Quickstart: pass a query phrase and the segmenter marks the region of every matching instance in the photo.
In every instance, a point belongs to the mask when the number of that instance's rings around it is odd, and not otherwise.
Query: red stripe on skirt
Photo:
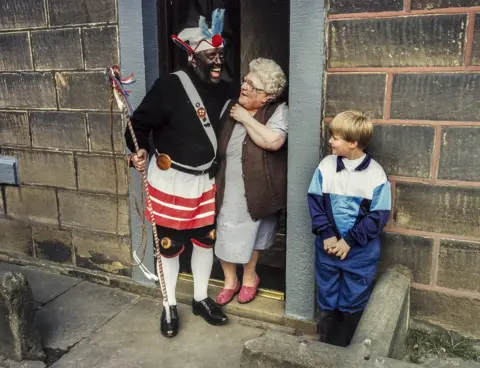
[[[214,184],[212,189],[208,191],[203,193],[200,197],[192,198],[186,198],[166,193],[159,190],[148,184],[150,196],[160,201],[170,204],[187,207],[196,207],[202,203],[211,199],[215,198],[216,187]]]
[[[212,215],[201,218],[188,220],[184,221],[180,221],[172,219],[165,218],[154,214],[155,223],[156,225],[178,230],[187,230],[194,229],[214,224],[215,214],[213,213]],[[150,214],[147,208],[144,214],[150,223]]]
[[[181,219],[188,220],[192,219],[200,215],[208,212],[215,211],[215,202],[210,203],[199,206],[193,210],[177,209],[166,206],[156,202],[152,200],[152,208],[154,212],[160,213],[164,215]]]

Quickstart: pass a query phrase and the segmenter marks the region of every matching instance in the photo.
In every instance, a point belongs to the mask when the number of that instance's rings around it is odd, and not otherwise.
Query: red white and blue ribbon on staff
[[[118,65],[114,65],[111,67],[107,68],[106,73],[114,90],[120,94],[123,98],[123,101],[118,101],[117,97],[117,104],[122,102],[126,104],[129,117],[133,114],[133,108],[130,102],[129,103],[129,98],[131,91],[126,90],[123,85],[132,85],[135,81],[133,73],[128,76],[122,79],[120,73],[120,68]],[[121,106],[118,107],[121,108]]]

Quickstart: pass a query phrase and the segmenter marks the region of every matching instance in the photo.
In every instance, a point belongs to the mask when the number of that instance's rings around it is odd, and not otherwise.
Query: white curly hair
[[[258,58],[253,60],[249,64],[249,72],[255,74],[260,80],[264,87],[266,93],[276,98],[281,95],[285,87],[287,82],[286,77],[283,71],[279,65],[274,61],[270,59],[262,58]]]

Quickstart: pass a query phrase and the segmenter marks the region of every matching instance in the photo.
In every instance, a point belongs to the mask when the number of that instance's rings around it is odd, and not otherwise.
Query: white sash
[[[210,162],[203,165],[197,167],[193,167],[175,162],[175,164],[182,167],[201,171],[210,168],[212,164],[215,159],[217,151],[217,141],[215,133],[209,119],[208,114],[201,99],[199,94],[188,75],[182,71],[178,71],[173,73],[179,78],[189,99],[191,103],[194,108],[198,118],[208,137],[213,147],[214,151],[214,158]],[[202,117],[203,114],[199,113],[200,112],[204,111],[204,116]]]

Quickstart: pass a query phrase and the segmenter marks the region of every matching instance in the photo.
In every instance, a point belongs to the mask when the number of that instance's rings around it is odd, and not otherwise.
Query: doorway
[[[240,78],[248,69],[248,63],[255,58],[262,57],[273,59],[280,65],[287,75],[288,81],[290,0],[185,0],[179,1],[157,0],[158,18],[159,66],[161,74],[171,73],[177,69],[187,67],[187,59],[184,51],[174,45],[170,38],[170,34],[176,34],[186,27],[197,27],[199,16],[204,15],[209,23],[209,17],[215,8],[225,8],[225,22],[223,36],[226,42],[225,49],[226,64],[222,78],[240,87]],[[261,280],[259,294],[277,299],[284,299],[285,285],[286,251],[286,214],[282,213],[280,219],[275,243],[270,250],[260,256],[257,271]],[[180,257],[181,277],[185,279],[191,279],[190,258],[192,253],[185,251]],[[219,261],[215,259],[211,277],[212,283],[220,285],[223,278],[223,274]],[[289,95],[286,89],[283,99]]]

